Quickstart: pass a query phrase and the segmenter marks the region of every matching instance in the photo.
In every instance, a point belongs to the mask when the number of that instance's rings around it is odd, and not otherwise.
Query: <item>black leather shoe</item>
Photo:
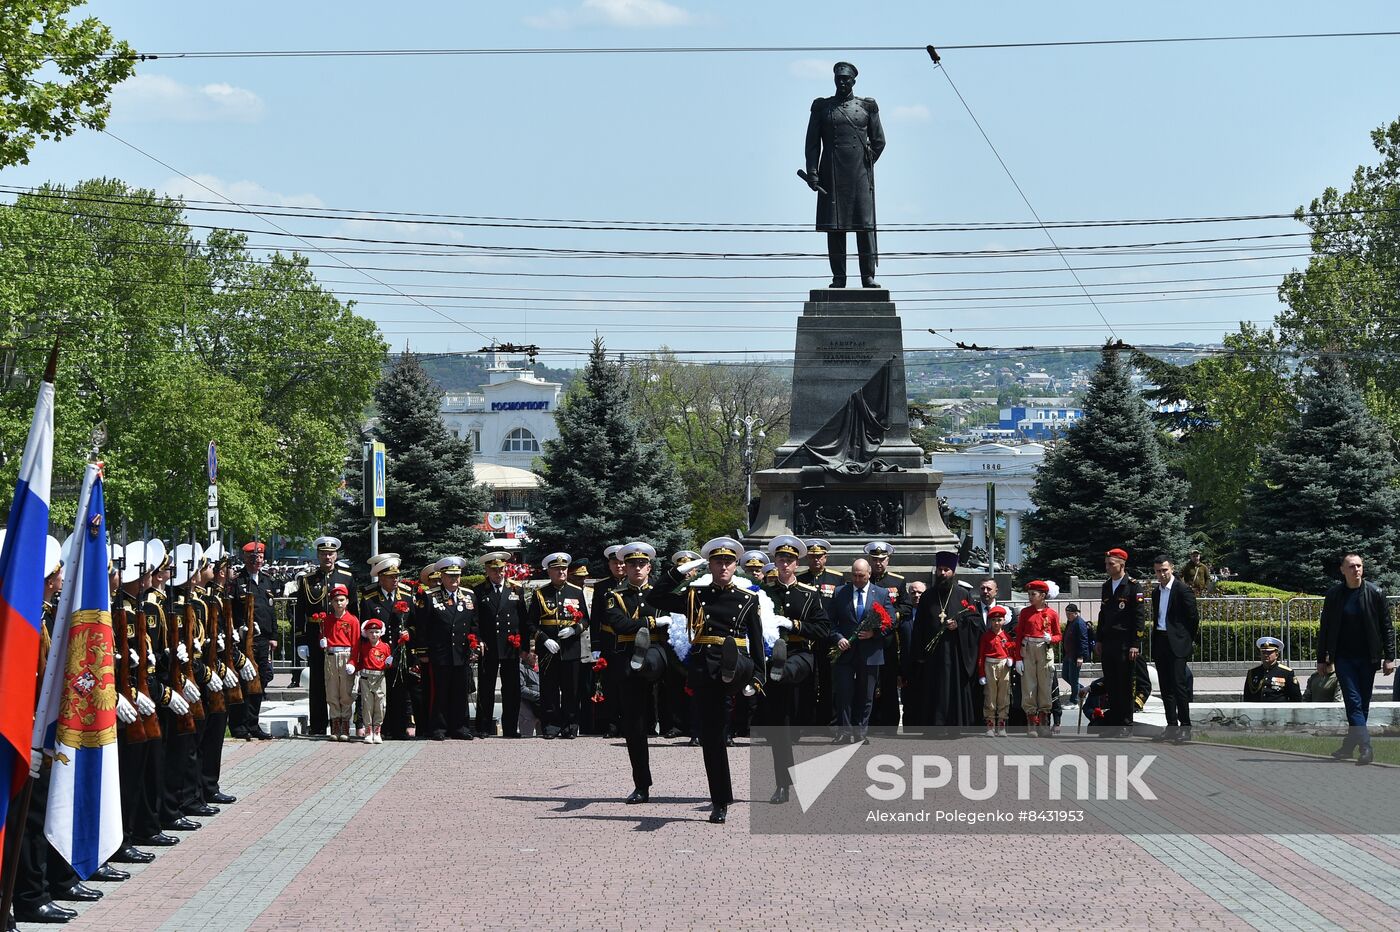
[[[171,823],[162,826],[165,831],[194,831],[202,828],[202,823],[195,822],[191,819],[182,817]]]
[[[616,725],[610,724],[605,731],[603,737],[606,739],[613,739],[621,737],[620,731]]]
[[[649,798],[649,794],[647,790],[637,789],[632,792],[624,801],[628,804],[638,804],[648,802]]]
[[[691,737],[687,743],[687,747],[699,747],[700,745],[699,739],[696,737]]]
[[[51,924],[68,922],[77,916],[76,911],[62,907],[50,902],[29,910],[15,909],[15,921],[22,923]]]
[[[1332,752],[1330,756],[1336,760],[1350,760],[1355,754],[1355,748],[1345,744],[1343,746]]]
[[[137,838],[136,843],[144,847],[171,847],[179,844],[180,840],[178,837],[163,833],[138,839]]]
[[[1188,727],[1184,727],[1179,729],[1173,741],[1174,744],[1179,746],[1189,743],[1192,739],[1192,730]]]
[[[723,806],[715,805],[709,817],[708,821],[713,824],[725,824],[727,817],[727,806]]]
[[[68,888],[53,894],[53,899],[58,901],[79,902],[94,902],[102,898],[102,892],[86,886],[80,882],[76,882]]]
[[[459,740],[473,740],[473,734],[468,730],[462,729],[454,731],[450,734],[451,738]]]
[[[726,738],[725,745],[726,748],[733,748],[737,747],[733,737],[728,737],[730,738]]]
[[[774,643],[772,649],[769,676],[770,682],[779,683],[782,679],[787,657],[787,644],[780,636]]]
[[[258,740],[271,740],[274,736],[268,732],[260,728],[254,732],[250,732],[250,736]]]
[[[192,806],[183,810],[184,816],[199,817],[210,817],[219,814],[220,810],[212,806],[205,804]]]
[[[431,741],[445,741],[447,737],[445,731],[435,731],[430,734]]]
[[[789,787],[781,786],[776,788],[769,801],[772,804],[780,804],[787,803],[790,798],[790,792]]]
[[[673,740],[683,735],[682,729],[671,727],[673,728],[668,729],[663,733],[662,738],[668,740]]]
[[[149,863],[155,860],[154,853],[141,850],[133,846],[127,846],[118,850],[110,860],[117,863],[132,864],[140,864]]]
[[[250,735],[247,729],[241,728],[237,730],[230,729],[230,736],[235,739],[242,740],[250,740]]]
[[[223,793],[215,793],[209,799],[210,803],[221,805],[230,805],[236,802],[236,797]]]
[[[1368,745],[1362,747],[1356,761],[1358,766],[1373,764],[1374,756],[1372,747]]]
[[[113,867],[109,864],[103,864],[87,879],[102,882],[121,882],[130,878],[130,873]]]

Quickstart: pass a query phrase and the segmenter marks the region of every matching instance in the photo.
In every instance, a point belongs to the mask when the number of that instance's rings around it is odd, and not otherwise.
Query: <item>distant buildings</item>
[[[1005,524],[1005,552],[995,554],[998,563],[1018,563],[1023,559],[1021,518],[1034,507],[1029,496],[1047,448],[1037,442],[1012,445],[997,443],[983,443],[960,451],[932,453],[929,464],[944,475],[939,493],[951,510],[968,516],[973,545],[987,549],[988,533],[1001,521]],[[989,514],[988,486],[994,487],[994,512]]]
[[[1023,404],[1001,408],[997,427],[1002,431],[1011,431],[1010,436],[1039,441],[1056,439],[1083,416],[1083,410],[1062,400],[1052,399],[1035,399]],[[1049,404],[1034,402],[1050,402]]]

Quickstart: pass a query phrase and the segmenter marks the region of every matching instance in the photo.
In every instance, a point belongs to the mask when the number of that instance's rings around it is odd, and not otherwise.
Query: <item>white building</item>
[[[985,443],[959,451],[931,454],[930,465],[944,475],[939,492],[952,510],[967,513],[971,524],[970,534],[975,545],[986,548],[989,527],[994,527],[998,516],[1006,521],[1006,553],[997,555],[998,562],[1018,563],[1023,559],[1021,518],[1034,507],[1028,497],[1047,448],[1037,443],[1018,444]],[[995,514],[988,518],[988,484],[995,485]]]

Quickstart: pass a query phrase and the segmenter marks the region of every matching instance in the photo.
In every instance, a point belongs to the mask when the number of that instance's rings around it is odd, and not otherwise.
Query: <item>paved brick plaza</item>
[[[123,884],[102,885],[108,895],[69,926],[81,929],[258,929],[623,928],[800,929],[824,927],[919,929],[996,926],[1000,928],[1394,929],[1400,917],[1400,836],[1029,836],[915,835],[767,837],[748,833],[748,803],[734,806],[728,826],[710,826],[699,750],[657,741],[651,754],[657,783],[651,804],[631,808],[620,801],[631,788],[621,743],[583,737],[574,741],[408,742],[369,746],[302,739],[226,744],[224,788],[241,800]],[[747,791],[747,750],[733,750],[735,791]],[[1024,890],[1020,877],[1026,864],[1035,865],[1034,890]]]

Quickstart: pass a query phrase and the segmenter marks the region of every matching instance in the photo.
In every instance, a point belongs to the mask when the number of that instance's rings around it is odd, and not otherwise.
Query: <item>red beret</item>
[[[988,611],[988,617],[1003,617],[1007,615],[1007,609],[1001,605],[993,605]]]
[[[385,625],[380,619],[370,618],[363,623],[363,628],[366,632],[371,629],[375,629],[381,632],[385,630]],[[336,587],[340,589],[344,587]]]
[[[1049,593],[1049,587],[1046,582],[1039,580],[1034,580],[1026,584],[1025,589],[1027,591],[1037,591],[1045,593]]]
[[[250,541],[241,548],[244,553],[265,553],[266,547],[264,543],[259,541]]]
[[[337,584],[331,588],[330,594],[331,596],[340,595],[346,595],[348,598],[349,592],[348,587],[343,584]]]
[[[1107,551],[1106,555],[1110,557],[1115,557],[1126,562],[1128,559],[1128,553],[1124,550],[1120,548],[1115,548]]]

